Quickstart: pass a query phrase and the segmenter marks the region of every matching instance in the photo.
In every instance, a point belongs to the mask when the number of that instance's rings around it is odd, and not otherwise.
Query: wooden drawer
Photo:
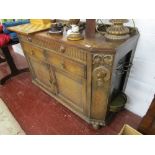
[[[58,42],[53,40],[51,43],[51,41],[46,39],[42,40],[32,37],[34,36],[29,36],[19,35],[20,40],[25,42],[30,43],[34,45],[36,45],[42,48],[44,48],[52,50],[56,52],[62,53],[62,54],[64,53],[66,49],[65,47],[61,45],[62,44]]]
[[[74,75],[80,76],[81,77],[86,78],[86,65],[82,64],[70,59],[64,57],[60,55],[55,54],[49,51],[47,52],[46,50],[46,54],[47,62],[48,62],[54,66],[61,69],[66,71]]]
[[[22,46],[23,46],[24,51],[30,56],[34,57],[40,60],[45,60],[44,53],[43,49],[37,47],[33,45],[26,42],[23,42]]]
[[[18,38],[23,41],[29,41],[29,37],[26,35],[18,35]]]
[[[33,43],[31,44],[36,45],[42,48],[45,48],[51,50],[56,53],[61,54],[76,61],[86,64],[87,55],[85,50],[72,46],[68,46],[59,42],[58,42],[54,40],[50,41],[52,40],[46,39],[42,40],[34,38],[33,36],[27,36],[21,35],[19,36],[20,40],[21,40],[28,43]]]

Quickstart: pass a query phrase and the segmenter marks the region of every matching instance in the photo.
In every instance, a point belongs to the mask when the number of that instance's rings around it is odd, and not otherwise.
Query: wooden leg
[[[92,123],[93,128],[97,130],[98,129],[102,127],[97,123]]]
[[[0,80],[0,84],[2,85],[3,84],[9,79],[12,77],[17,75],[21,73],[29,71],[29,69],[28,68],[22,69],[21,70],[17,69],[17,68],[12,57],[10,52],[8,46],[3,47],[1,48],[4,56],[5,56],[5,58],[11,71],[11,74],[8,75]]]
[[[96,129],[96,130],[101,128],[101,127],[105,126],[105,122],[103,121],[92,120],[91,123],[94,129]]]
[[[19,71],[13,74],[12,73],[6,76],[0,80],[0,84],[2,85],[5,84],[6,81],[19,74],[25,72],[29,72],[29,69],[28,68],[24,68],[24,69],[17,70]]]
[[[0,63],[6,62],[6,59],[5,58],[1,58],[0,56]]]

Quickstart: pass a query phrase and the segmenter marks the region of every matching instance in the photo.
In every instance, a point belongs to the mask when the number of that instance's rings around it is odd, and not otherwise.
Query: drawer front
[[[25,35],[18,34],[18,38],[23,41],[32,41],[30,40],[31,38]]]
[[[33,45],[26,42],[24,42],[22,43],[24,51],[30,56],[34,57],[40,60],[45,60],[44,53],[43,49],[37,47]]]
[[[54,40],[49,40],[51,39],[46,38],[42,40],[36,38],[32,36],[27,36],[21,35],[19,36],[20,40],[21,40],[28,43],[31,43],[38,46],[42,48],[45,48],[51,50],[57,54],[60,54],[67,57],[79,62],[86,64],[86,60],[87,56],[86,57],[87,53],[86,55],[87,52],[84,50],[83,49],[72,46],[69,45],[69,46]]]
[[[47,51],[46,57],[48,62],[54,66],[58,68],[68,72],[75,75],[85,78],[86,78],[86,65],[76,62],[70,59],[68,59],[60,55],[55,54],[49,51],[48,53]]]

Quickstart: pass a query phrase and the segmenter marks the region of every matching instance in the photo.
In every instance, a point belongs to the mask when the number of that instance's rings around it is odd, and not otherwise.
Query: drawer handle
[[[32,38],[31,37],[27,37],[27,40],[30,42],[32,42]]]
[[[31,55],[34,55],[34,51],[32,49],[31,51]]]
[[[65,52],[65,47],[63,46],[60,47],[60,52],[63,53]]]
[[[65,69],[65,65],[64,61],[63,62],[62,61],[60,65],[62,69]]]

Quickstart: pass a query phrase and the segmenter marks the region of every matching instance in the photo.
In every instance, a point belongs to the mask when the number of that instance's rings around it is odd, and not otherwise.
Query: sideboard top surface
[[[52,41],[52,40],[60,42],[71,45],[88,50],[89,51],[95,51],[100,52],[98,51],[103,51],[103,50],[108,52],[115,53],[116,50],[115,49],[119,47],[125,43],[125,42],[129,42],[133,40],[134,38],[135,37],[139,35],[137,34],[135,35],[130,37],[129,39],[122,41],[109,41],[104,38],[105,37],[100,34],[96,34],[94,38],[84,38],[83,40],[75,41],[71,41],[67,40],[66,34],[65,33],[62,35],[54,35],[48,34],[48,31],[42,31],[44,32],[40,32],[33,34],[32,35],[32,36],[38,39],[44,40],[48,39]]]
[[[9,27],[8,30],[17,32],[18,33],[22,35],[26,35],[31,36],[35,38],[43,41],[48,40],[52,40],[63,43],[63,44],[75,46],[79,48],[86,49],[84,50],[91,51],[101,52],[105,51],[109,53],[115,53],[117,48],[121,46],[125,45],[126,42],[130,43],[136,36],[136,39],[139,35],[139,33],[138,32],[133,35],[129,36],[131,37],[126,40],[120,41],[110,41],[106,40],[104,36],[98,33],[95,34],[94,38],[86,38],[83,32],[84,38],[83,40],[75,41],[71,41],[67,40],[66,32],[65,29],[63,35],[56,35],[50,34],[49,35],[48,30],[40,31],[42,32],[27,33],[23,33],[23,29],[20,28],[20,26],[15,26],[13,27]],[[22,27],[24,26],[22,25],[21,25]]]

